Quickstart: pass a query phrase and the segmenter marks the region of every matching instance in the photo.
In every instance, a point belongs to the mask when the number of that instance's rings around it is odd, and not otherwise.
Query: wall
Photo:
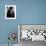
[[[17,22],[20,24],[46,24],[46,0],[19,0],[15,1],[17,2],[17,19],[18,17]]]
[[[46,24],[46,0],[0,0],[0,44],[3,43],[8,43],[8,41],[7,37],[9,33],[9,32],[14,31],[15,31],[17,35],[18,30],[17,29],[17,25],[20,24]],[[5,8],[5,4],[16,4],[16,9],[17,7],[16,11],[17,9],[16,14],[17,19],[15,20],[8,20],[4,19],[5,17],[5,12],[4,14],[5,9],[3,8]],[[16,42],[17,44],[17,39]]]
[[[16,32],[16,36],[17,34],[17,28],[16,30],[17,26],[16,22],[17,24],[16,20],[6,20],[5,17],[5,5],[15,5],[16,4],[16,0],[0,0],[0,44],[7,44],[9,42],[8,37],[9,33],[12,32]],[[19,42],[17,40],[19,38],[16,38],[16,39],[15,43]]]

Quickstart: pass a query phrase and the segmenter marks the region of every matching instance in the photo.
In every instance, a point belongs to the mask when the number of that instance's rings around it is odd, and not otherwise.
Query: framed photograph
[[[46,41],[46,25],[44,24],[19,24],[18,27],[18,42],[19,42],[23,43],[21,41],[25,40],[28,41],[26,40],[37,41]]]
[[[16,19],[16,5],[5,5],[5,19]]]

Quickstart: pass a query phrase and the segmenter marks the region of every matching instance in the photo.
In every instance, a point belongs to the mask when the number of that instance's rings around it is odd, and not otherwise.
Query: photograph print
[[[16,5],[5,5],[5,19],[16,19]]]

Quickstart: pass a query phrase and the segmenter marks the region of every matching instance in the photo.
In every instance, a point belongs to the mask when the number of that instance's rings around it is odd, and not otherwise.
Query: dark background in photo
[[[8,8],[7,6],[7,18],[15,17],[15,14],[13,8],[14,10],[14,7],[10,7]]]

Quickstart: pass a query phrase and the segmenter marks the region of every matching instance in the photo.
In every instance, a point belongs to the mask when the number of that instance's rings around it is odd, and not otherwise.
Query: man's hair
[[[9,9],[13,9],[13,7],[9,7]]]

